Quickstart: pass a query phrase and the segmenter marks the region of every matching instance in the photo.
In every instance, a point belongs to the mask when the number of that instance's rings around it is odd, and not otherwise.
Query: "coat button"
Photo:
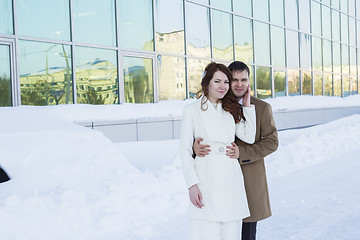
[[[223,147],[219,147],[219,152],[221,152],[221,153],[225,151],[225,148]]]

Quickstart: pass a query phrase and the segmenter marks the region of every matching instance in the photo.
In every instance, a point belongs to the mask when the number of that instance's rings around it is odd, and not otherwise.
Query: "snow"
[[[12,178],[9,182],[0,184],[0,227],[1,239],[12,240],[86,239],[157,240],[173,239],[178,240],[186,239],[188,198],[178,155],[179,140],[113,143],[100,132],[77,125],[73,121],[106,120],[122,120],[126,119],[181,116],[183,107],[194,100],[180,101],[167,101],[154,104],[125,104],[117,106],[68,105],[41,107],[24,106],[0,109],[0,164]],[[278,150],[266,158],[266,163],[273,216],[258,223],[258,239],[359,239],[360,203],[360,160],[360,114],[313,127],[279,132],[280,145]],[[345,98],[320,97],[310,96],[284,97],[266,100],[272,105],[274,111],[302,109],[306,108],[360,106],[360,95]]]

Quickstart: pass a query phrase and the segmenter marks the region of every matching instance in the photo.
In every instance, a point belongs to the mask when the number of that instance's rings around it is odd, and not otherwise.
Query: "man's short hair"
[[[250,70],[248,66],[243,62],[239,61],[235,61],[231,63],[228,67],[229,70],[233,73],[237,72],[241,72],[245,70],[248,72],[248,77],[250,74]]]

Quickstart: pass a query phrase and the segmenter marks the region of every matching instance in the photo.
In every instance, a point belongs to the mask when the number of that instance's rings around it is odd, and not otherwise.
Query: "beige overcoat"
[[[243,142],[237,138],[235,142],[239,147],[240,152],[240,156],[239,160],[244,178],[245,186],[250,213],[250,217],[244,219],[243,222],[255,222],[267,218],[271,216],[271,212],[266,173],[264,162],[263,158],[277,150],[279,142],[276,128],[272,113],[271,105],[263,101],[253,97],[251,97],[251,104],[255,105],[256,117],[256,129],[255,144],[248,144]]]

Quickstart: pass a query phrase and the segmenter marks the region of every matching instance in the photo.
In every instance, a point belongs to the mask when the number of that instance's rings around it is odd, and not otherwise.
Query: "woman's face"
[[[223,98],[228,91],[229,90],[230,82],[226,75],[226,74],[220,71],[216,71],[214,74],[212,79],[210,80],[208,90],[208,96],[207,96],[210,101],[214,103]]]

